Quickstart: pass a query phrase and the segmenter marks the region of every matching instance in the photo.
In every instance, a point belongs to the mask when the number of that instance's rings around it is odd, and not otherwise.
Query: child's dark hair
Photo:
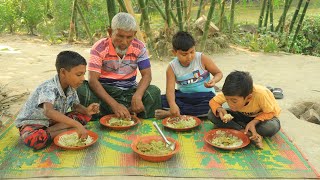
[[[187,32],[183,31],[179,31],[173,36],[172,41],[172,45],[174,50],[178,50],[187,51],[194,46],[195,46],[195,41],[191,34],[190,34]]]
[[[251,75],[248,73],[250,72],[236,71],[232,71],[226,78],[224,84],[222,88],[222,91],[225,96],[240,96],[244,98],[245,98],[250,94],[252,93],[253,89],[253,81]]]
[[[55,66],[58,73],[59,74],[60,69],[63,68],[69,71],[74,67],[78,66],[79,65],[87,65],[85,58],[78,53],[73,51],[62,51],[57,55],[56,62]]]

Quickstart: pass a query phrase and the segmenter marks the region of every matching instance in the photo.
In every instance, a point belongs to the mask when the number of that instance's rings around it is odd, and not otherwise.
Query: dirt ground
[[[319,102],[320,98],[320,58],[316,57],[281,53],[274,54],[256,53],[250,52],[240,48],[233,47],[225,53],[211,55],[212,58],[224,74],[224,78],[216,86],[221,87],[227,74],[234,70],[244,70],[250,72],[256,84],[267,85],[273,87],[279,87],[283,89],[284,93],[284,98],[278,101],[282,109],[280,119],[282,128],[306,156],[318,172],[320,172],[320,140],[319,136],[320,132],[320,126],[315,124],[300,120],[287,110],[295,104],[301,102]],[[26,92],[32,92],[37,85],[57,74],[54,66],[56,55],[63,50],[71,50],[76,51],[88,59],[90,49],[90,45],[71,45],[67,44],[51,45],[35,37],[27,36],[2,35],[0,38],[0,84],[7,84],[7,88],[14,94]],[[164,59],[160,61],[152,60],[152,67],[153,79],[152,84],[159,86],[163,93],[165,92],[165,72],[169,59]],[[12,113],[17,112],[26,99],[24,99],[11,106],[10,111]],[[125,177],[129,179],[150,179],[150,177]],[[104,179],[119,179],[122,177],[104,177]],[[97,177],[94,179],[99,179],[102,177]]]

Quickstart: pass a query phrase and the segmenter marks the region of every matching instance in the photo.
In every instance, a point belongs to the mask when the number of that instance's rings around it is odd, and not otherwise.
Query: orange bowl
[[[177,128],[168,126],[168,123],[175,121],[178,121],[174,119],[172,118],[174,117],[169,117],[165,118],[162,122],[162,125],[168,128],[178,131],[187,131],[192,129],[200,125],[203,122],[200,119],[194,116],[187,115],[183,115],[180,117],[186,118],[191,117],[196,120],[196,124],[195,125],[191,127],[181,128]]]
[[[144,143],[149,143],[153,140],[157,141],[161,141],[165,142],[162,138],[161,136],[156,136],[156,135],[154,136],[147,136],[139,137],[132,142],[131,147],[133,150],[135,152],[143,159],[147,161],[154,162],[160,162],[169,160],[175,154],[180,151],[180,144],[175,140],[173,138],[167,137],[168,141],[176,143],[175,144],[175,149],[171,152],[165,155],[153,155],[145,154],[141,152],[137,149],[137,145],[140,141]]]
[[[250,143],[250,140],[248,136],[242,132],[234,129],[218,128],[207,132],[204,137],[205,141],[209,144],[215,147],[222,149],[229,150],[233,150],[245,147],[246,146]],[[222,131],[227,133],[228,134],[232,134],[232,135],[237,137],[242,140],[242,144],[238,146],[232,146],[228,147],[215,145],[216,144],[212,143],[212,140],[218,136],[217,131]]]
[[[138,124],[140,121],[140,120],[137,116],[131,115],[131,117],[134,121],[134,124],[126,126],[112,126],[109,124],[109,120],[114,117],[116,117],[116,115],[114,114],[109,114],[111,115],[106,115],[101,118],[100,119],[100,124],[114,130],[125,130],[129,129],[134,126]]]
[[[92,131],[89,131],[88,129],[88,136],[92,137],[93,141],[89,144],[83,146],[79,146],[73,147],[65,146],[59,143],[59,138],[64,135],[75,133],[77,133],[76,130],[68,130],[70,131],[66,131],[61,133],[54,138],[54,144],[64,149],[71,150],[78,150],[86,148],[86,147],[90,146],[95,143],[98,139],[98,134]]]

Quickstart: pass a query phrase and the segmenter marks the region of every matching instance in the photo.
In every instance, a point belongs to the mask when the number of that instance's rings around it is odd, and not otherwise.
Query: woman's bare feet
[[[163,119],[170,116],[171,115],[170,111],[165,110],[161,109],[157,109],[156,111],[155,109],[155,118],[158,119]]]

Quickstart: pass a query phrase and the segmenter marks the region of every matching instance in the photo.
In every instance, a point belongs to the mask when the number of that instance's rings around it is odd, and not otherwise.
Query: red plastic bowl
[[[148,143],[152,141],[152,140],[159,141],[164,141],[161,136],[146,136],[142,137],[139,137],[132,142],[131,147],[133,150],[135,152],[143,159],[147,161],[154,162],[161,162],[169,160],[175,154],[180,151],[180,145],[177,141],[172,138],[168,137],[167,138],[170,142],[174,142],[175,144],[175,149],[171,152],[165,155],[149,155],[141,153],[137,148],[137,144],[141,141],[144,143]]]
[[[93,141],[89,144],[82,146],[72,147],[64,146],[59,143],[59,138],[64,135],[69,134],[71,134],[77,131],[75,130],[71,130],[61,133],[54,138],[54,144],[64,149],[71,150],[78,150],[83,149],[89,146],[90,146],[95,143],[98,139],[98,134],[92,131],[89,131],[88,129],[88,135],[92,137]]]
[[[162,125],[168,128],[172,129],[176,131],[187,131],[192,129],[200,125],[203,122],[200,119],[194,116],[186,115],[184,115],[182,116],[191,117],[196,120],[196,122],[195,126],[191,127],[183,128],[176,128],[168,126],[168,122],[170,122],[172,117],[168,117],[166,118],[162,121]]]
[[[102,116],[104,117],[100,118],[100,124],[114,130],[125,130],[129,129],[134,126],[138,124],[140,121],[141,120],[137,117],[133,115],[131,115],[131,117],[134,121],[134,124],[127,126],[112,126],[109,124],[109,120],[113,117],[117,117],[116,116],[115,114],[109,114],[111,115]]]
[[[204,137],[205,141],[209,144],[215,147],[222,149],[229,150],[233,150],[245,147],[246,146],[250,143],[250,140],[248,136],[242,132],[237,130],[231,129],[222,128],[218,128],[207,132]],[[220,130],[221,131],[225,131],[226,133],[231,134],[237,137],[243,141],[244,142],[240,145],[235,147],[228,147],[218,146],[212,143],[212,140],[217,136],[216,132]]]

